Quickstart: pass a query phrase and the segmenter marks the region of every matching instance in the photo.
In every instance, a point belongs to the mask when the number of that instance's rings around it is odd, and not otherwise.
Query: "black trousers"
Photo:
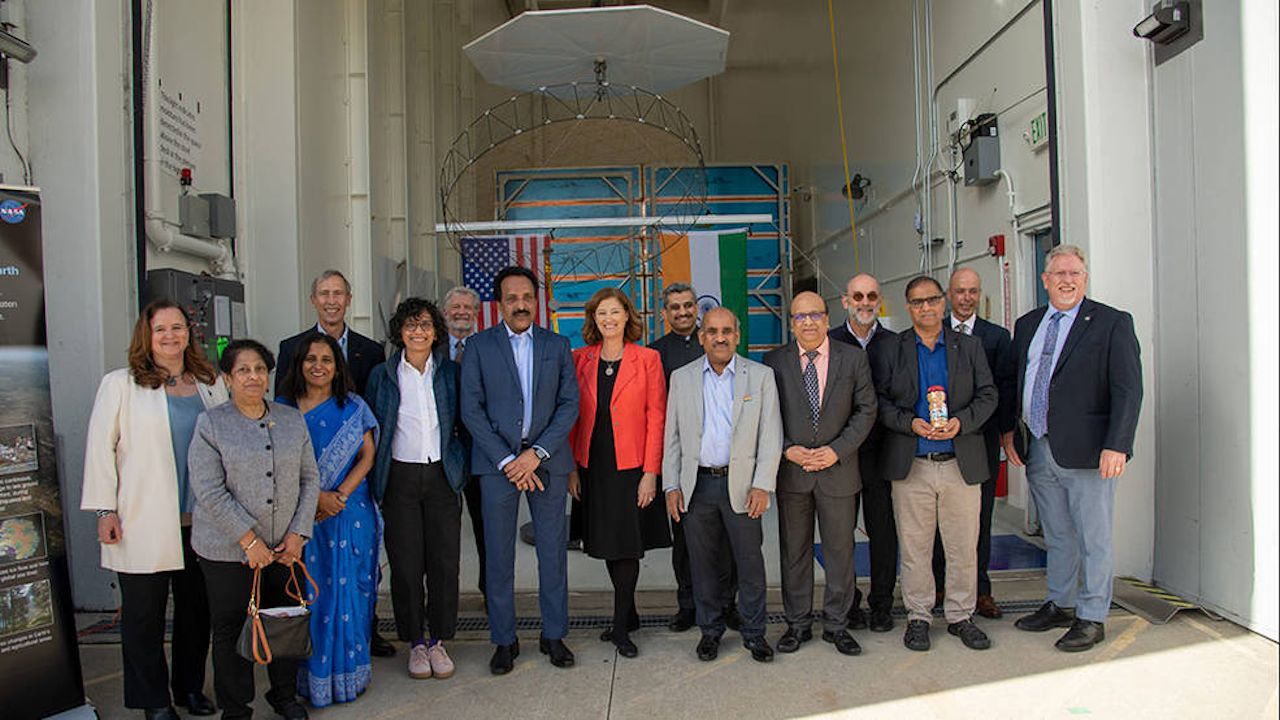
[[[463,489],[466,507],[471,521],[479,566],[479,573],[478,588],[482,595],[487,596],[486,571],[486,551],[484,537],[484,525],[482,509],[481,484],[478,476],[471,476]]]
[[[722,569],[722,548],[727,541],[739,571],[737,587],[742,618],[741,635],[745,638],[764,636],[766,619],[766,580],[762,546],[763,534],[761,518],[752,519],[745,513],[736,513],[730,503],[726,477],[699,473],[696,487],[687,505],[687,512],[679,524],[684,524],[691,562],[697,621],[703,635],[720,636],[725,631],[723,589],[720,576]]]
[[[458,615],[461,514],[462,499],[449,484],[439,462],[429,464],[405,463],[392,460],[382,506],[385,528],[384,541],[390,565],[392,602],[399,640],[409,642],[425,637],[428,630],[431,637],[442,641],[455,636]]]
[[[677,583],[677,594],[678,608],[682,611],[696,611],[690,556],[685,536],[685,522],[671,522],[672,542],[672,567]],[[719,579],[721,604],[725,611],[734,608],[738,582],[737,565],[725,535],[718,557],[721,563],[717,573]]]
[[[891,482],[879,479],[867,481],[864,475],[864,485],[860,494],[866,533],[869,539],[870,561],[870,591],[867,605],[873,610],[890,611],[893,603],[893,593],[897,578],[898,542],[892,501]],[[860,591],[855,596],[854,608],[860,600]]]
[[[991,532],[996,491],[996,477],[994,473],[990,479],[981,484],[981,501],[979,533],[977,545],[977,594],[990,596],[992,592],[989,570],[991,550]],[[932,565],[937,592],[944,592],[945,563],[940,534],[936,534],[935,539]]]
[[[210,615],[204,577],[190,544],[190,526],[181,528],[185,569],[147,574],[117,573],[121,594],[120,621],[125,707],[136,709],[162,708],[170,705],[170,689],[175,698],[185,699],[188,693],[203,692],[207,657],[210,641]],[[164,649],[165,617],[171,588],[174,600],[172,643],[172,667],[167,666]]]
[[[254,663],[241,657],[235,649],[246,618],[246,609],[252,588],[253,571],[245,564],[238,562],[219,562],[201,558],[200,565],[206,577],[212,626],[214,682],[217,703],[224,718],[250,717],[255,694],[254,679]],[[299,660],[275,659],[267,667],[270,687],[265,697],[271,705],[277,708],[295,699]],[[261,607],[276,607],[296,605],[297,601],[287,597],[284,588],[290,575],[288,567],[273,562],[261,572]]]

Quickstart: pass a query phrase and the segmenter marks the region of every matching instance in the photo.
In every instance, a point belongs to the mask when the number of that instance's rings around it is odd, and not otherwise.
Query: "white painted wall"
[[[1207,604],[1272,638],[1277,637],[1275,433],[1263,429],[1271,412],[1276,372],[1275,343],[1257,341],[1274,336],[1275,240],[1273,209],[1276,195],[1274,168],[1262,158],[1275,158],[1276,54],[1272,40],[1251,47],[1251,27],[1275,27],[1276,7],[1268,2],[1246,9],[1234,4],[1207,3],[1204,41],[1153,70],[1156,239],[1156,406],[1158,414],[1155,555],[1154,578],[1163,586]]]
[[[55,3],[31,3],[26,7],[27,39],[40,51],[36,63],[14,71],[26,77],[33,183],[42,188],[46,302],[53,412],[75,606],[108,610],[117,606],[113,574],[99,569],[95,518],[79,509],[85,429],[99,378],[107,370],[123,365],[129,333],[136,311],[133,204],[132,130],[130,126],[128,4],[125,0],[71,0]]]

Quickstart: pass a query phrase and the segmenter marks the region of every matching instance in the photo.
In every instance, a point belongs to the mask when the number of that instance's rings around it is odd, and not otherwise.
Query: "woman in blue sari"
[[[311,611],[312,656],[299,666],[297,691],[315,707],[353,701],[371,681],[370,630],[377,599],[378,555],[383,523],[365,478],[373,464],[378,426],[370,409],[354,391],[341,348],[333,338],[317,332],[304,339],[285,372],[280,401],[297,407],[302,412],[309,431],[319,469],[321,491],[318,499],[313,537],[305,548],[305,562],[320,591]]]

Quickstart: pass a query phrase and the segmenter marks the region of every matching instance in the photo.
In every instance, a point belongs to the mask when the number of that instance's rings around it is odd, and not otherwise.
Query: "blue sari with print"
[[[383,532],[383,520],[372,498],[367,480],[350,495],[343,512],[314,525],[312,538],[305,547],[306,565],[319,589],[319,596],[311,607],[312,656],[298,666],[298,693],[316,708],[354,700],[371,682],[370,631],[377,599],[379,549]],[[374,430],[376,447],[377,422],[362,398],[350,393],[343,408],[332,397],[304,415],[317,458],[321,490],[335,490],[345,479],[356,460],[366,431]]]

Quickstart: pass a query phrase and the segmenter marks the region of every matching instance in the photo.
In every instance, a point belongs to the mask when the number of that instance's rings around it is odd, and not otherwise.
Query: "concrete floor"
[[[1126,612],[1114,612],[1107,624],[1108,640],[1090,652],[1072,655],[1052,649],[1055,634],[1036,635],[1015,630],[1011,615],[1000,621],[979,620],[995,646],[984,653],[967,650],[937,622],[930,653],[914,653],[901,646],[901,621],[892,633],[855,632],[865,653],[849,659],[818,639],[768,665],[753,663],[734,632],[726,633],[718,661],[703,664],[694,657],[697,630],[679,634],[648,627],[635,634],[641,657],[627,661],[597,639],[598,630],[574,630],[567,640],[577,656],[576,668],[555,669],[537,651],[537,632],[521,633],[522,652],[511,675],[494,678],[486,668],[491,649],[485,632],[463,633],[447,646],[458,667],[455,677],[445,680],[412,680],[404,672],[404,647],[395,658],[375,659],[373,684],[357,702],[313,712],[313,717],[327,719],[417,717],[538,718],[797,717],[833,714],[844,717],[937,718],[1146,717],[1277,718],[1277,645],[1227,621],[1214,621],[1197,612],[1185,612],[1161,627]],[[104,719],[138,716],[123,709],[118,644],[81,645],[87,695]],[[1043,591],[1042,575],[1023,572],[998,575],[994,592],[1002,602],[1037,600]],[[610,599],[606,593],[574,593],[571,605],[574,616],[603,614]],[[642,614],[666,612],[670,593],[647,591],[639,597]],[[520,615],[536,614],[533,595],[520,597]],[[784,626],[771,624],[768,638],[777,640]],[[477,603],[467,602],[463,615],[478,614]],[[259,700],[259,715],[271,718],[270,708]],[[770,609],[779,607],[775,593],[771,593]],[[265,686],[265,674],[259,670],[259,689]]]

